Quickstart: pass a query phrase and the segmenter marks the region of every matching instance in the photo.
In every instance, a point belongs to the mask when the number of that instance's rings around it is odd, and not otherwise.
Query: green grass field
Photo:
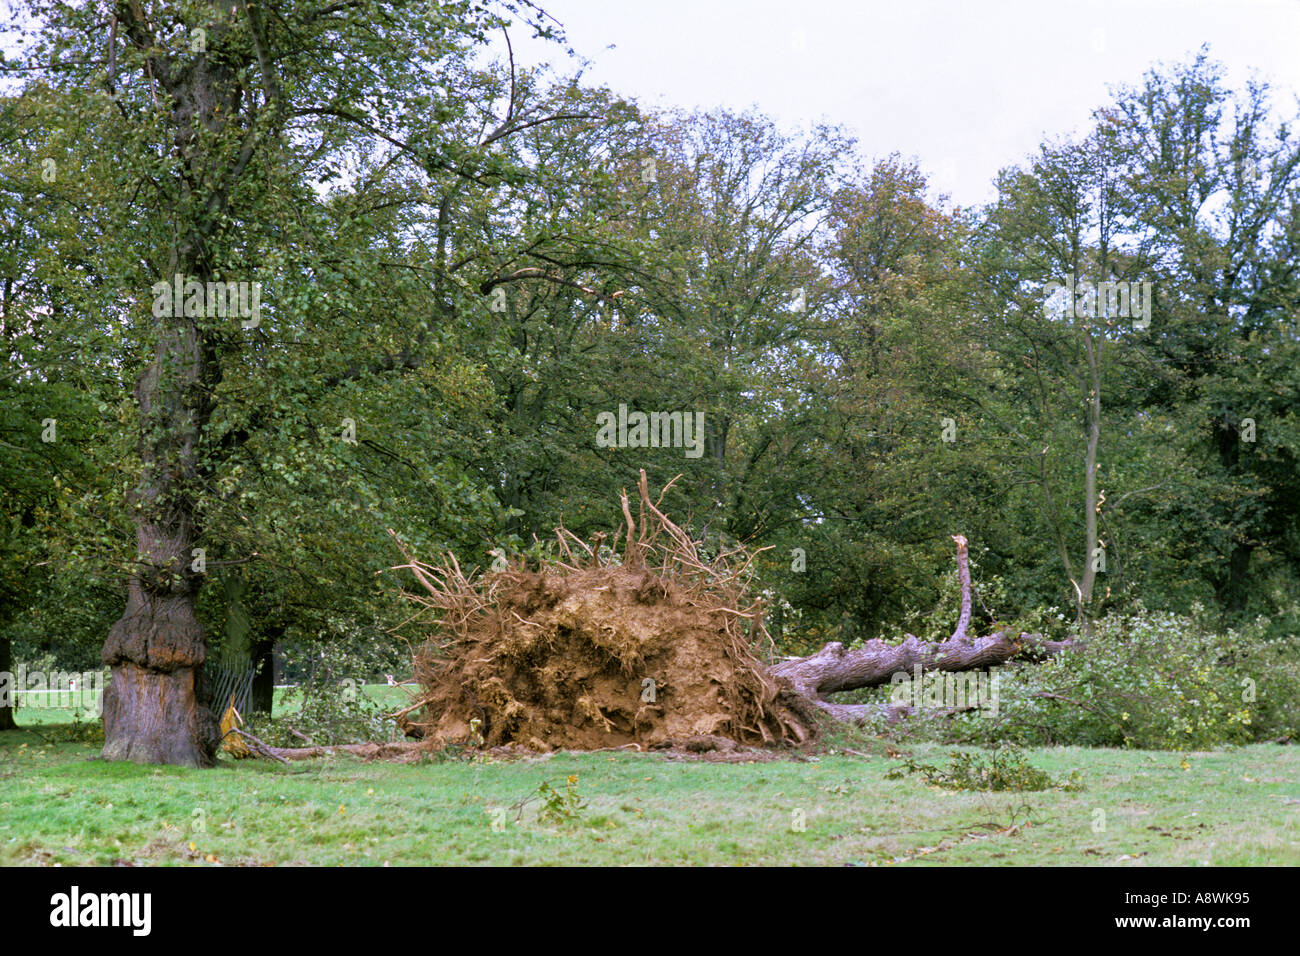
[[[1059,748],[1026,751],[1033,763],[1060,777],[1079,769],[1086,789],[1079,792],[954,793],[927,786],[916,776],[891,781],[884,775],[897,760],[829,753],[812,760],[735,764],[669,761],[658,755],[594,753],[515,761],[461,760],[404,765],[365,762],[346,756],[286,765],[224,759],[216,770],[200,771],[98,762],[96,741],[69,740],[68,714],[24,708],[18,717],[31,728],[0,734],[0,864],[399,865],[456,864],[1079,865],[1300,865],[1300,750],[1272,745],[1192,754]],[[587,807],[561,825],[539,820],[537,799],[514,809],[544,781],[562,792],[571,774]],[[949,748],[918,745],[915,757],[938,763]],[[373,692],[399,701],[401,691],[384,687]]]

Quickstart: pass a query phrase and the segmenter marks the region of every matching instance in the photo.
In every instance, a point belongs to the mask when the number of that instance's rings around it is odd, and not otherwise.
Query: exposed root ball
[[[463,575],[453,557],[439,568],[413,561],[408,565],[425,590],[411,598],[440,611],[440,630],[415,653],[415,675],[422,691],[414,721],[431,747],[470,743],[488,747],[512,743],[538,750],[557,748],[590,749],[636,744],[644,748],[701,737],[719,737],[747,744],[801,743],[815,734],[814,725],[750,650],[752,639],[767,641],[758,604],[741,608],[751,555],[732,551],[705,565],[691,541],[650,502],[642,472],[639,530],[623,497],[627,527],[621,560],[611,552],[588,546],[560,530],[563,561],[538,572],[515,566],[471,580]],[[586,552],[575,559],[570,542]]]

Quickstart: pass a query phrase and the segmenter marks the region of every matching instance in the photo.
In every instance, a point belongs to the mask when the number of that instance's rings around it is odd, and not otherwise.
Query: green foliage
[[[948,765],[942,768],[932,764],[918,762],[910,756],[903,758],[903,764],[892,767],[886,775],[887,779],[901,779],[912,774],[920,774],[928,785],[951,790],[996,791],[1041,791],[1051,789],[1071,791],[1083,789],[1081,773],[1074,771],[1064,780],[1057,780],[1045,771],[1030,764],[1022,751],[1015,747],[1004,746],[985,754],[960,751],[952,754]]]
[[[104,740],[104,729],[102,720],[96,717],[89,717],[78,710],[73,713],[72,723],[57,725],[45,733],[47,737],[52,735],[56,741],[66,743],[83,743],[102,744]]]
[[[322,746],[365,742],[388,739],[393,733],[394,722],[384,719],[382,707],[362,695],[352,696],[346,684],[300,691],[286,703],[300,705],[297,710],[271,717],[258,713],[247,718],[244,728],[270,746],[285,747]]]
[[[1044,664],[1012,669],[1001,683],[1002,702],[995,723],[1025,741],[1064,742],[1098,746],[1121,746],[1155,749],[1193,750],[1260,739],[1260,731],[1273,735],[1277,727],[1257,728],[1246,680],[1269,685],[1264,693],[1283,693],[1283,700],[1300,700],[1300,668],[1292,667],[1290,676],[1256,670],[1263,648],[1252,638],[1235,632],[1207,633],[1196,620],[1167,613],[1139,613],[1109,616],[1098,623],[1084,648]],[[1269,720],[1274,723],[1286,716],[1272,709]]]
[[[997,710],[947,715],[921,710],[892,728],[881,721],[878,729],[921,739],[1028,745],[1065,745],[1187,750],[1294,737],[1300,734],[1300,638],[1268,638],[1266,621],[1238,630],[1212,631],[1204,618],[1140,611],[1100,618],[1084,646],[1039,663],[997,669]],[[888,695],[883,691],[861,697],[884,702]]]
[[[327,644],[306,681],[286,692],[279,716],[247,715],[246,729],[270,746],[298,747],[310,744],[323,746],[390,739],[395,732],[395,722],[384,717],[385,709],[364,691],[361,678],[347,675],[360,674],[365,662],[345,647]]]
[[[556,825],[566,824],[576,821],[583,810],[587,807],[578,790],[578,774],[571,774],[566,779],[564,791],[557,791],[546,781],[541,782],[533,798],[542,801],[537,814],[540,822]]]
[[[139,43],[116,33],[116,102],[105,96],[105,73],[78,54],[103,4],[30,1],[21,17],[37,25],[28,63],[5,62],[15,96],[0,98],[0,205],[5,365],[0,371],[0,555],[0,640],[14,640],[20,657],[57,643],[60,656],[92,656],[122,607],[121,581],[138,570],[132,524],[141,514],[126,496],[141,483],[141,449],[159,450],[163,476],[188,476],[175,496],[207,557],[209,577],[199,577],[199,617],[212,640],[246,612],[254,640],[316,641],[330,612],[383,628],[401,619],[401,602],[374,577],[395,559],[389,528],[420,552],[481,546],[505,520],[479,447],[494,394],[469,347],[477,332],[457,320],[483,304],[470,269],[453,276],[428,248],[464,250],[465,222],[487,191],[504,206],[522,168],[479,146],[479,103],[497,102],[511,80],[499,67],[478,68],[476,50],[509,19],[525,23],[541,15],[529,4],[362,2],[323,18],[302,4],[274,2],[230,16],[209,4],[164,0],[141,12]],[[150,287],[174,264],[210,278],[261,282],[263,314],[253,330],[226,318],[194,317],[207,368],[202,381],[176,391],[173,362],[163,361],[147,422],[130,392],[169,335],[150,310]],[[214,103],[213,122],[189,128],[171,93]],[[147,48],[184,81],[170,92],[156,85],[140,51]],[[242,596],[204,585],[233,564],[247,574]],[[227,65],[215,91],[193,64],[204,56]],[[401,151],[380,157],[372,148],[386,130],[400,131]],[[44,180],[32,156],[55,156],[58,176]],[[174,40],[206,30],[206,55]],[[58,419],[59,442],[42,442],[41,422]],[[356,423],[355,442],[338,437],[345,417]],[[176,461],[180,445],[194,446],[193,461]]]
[[[386,673],[406,673],[410,667],[409,653],[401,643],[387,634],[384,628],[385,619],[378,615],[370,621],[349,619],[327,612],[319,618],[309,617],[305,621],[319,620],[322,626],[314,633],[304,630],[301,621],[287,636],[281,664],[285,682],[307,688],[323,681],[352,681],[356,684],[381,682]]]

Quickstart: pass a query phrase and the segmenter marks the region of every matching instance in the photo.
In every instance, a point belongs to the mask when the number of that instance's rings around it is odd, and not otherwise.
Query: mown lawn
[[[95,742],[67,742],[65,725],[48,725],[0,734],[0,864],[399,865],[456,864],[716,864],[839,865],[847,864],[1288,865],[1300,865],[1300,749],[1271,745],[1195,754],[1062,748],[1027,751],[1032,762],[1059,777],[1079,769],[1086,789],[1079,792],[955,793],[926,786],[917,776],[886,780],[892,758],[828,754],[813,760],[738,764],[671,762],[660,756],[618,753],[564,754],[537,760],[428,762],[418,765],[368,764],[346,756],[285,766],[225,759],[212,771],[99,763]],[[532,801],[516,824],[514,806],[545,781],[561,792],[572,774],[587,806],[568,824],[543,824]],[[915,757],[941,764],[947,748],[917,746]],[[796,830],[800,810],[807,828]]]

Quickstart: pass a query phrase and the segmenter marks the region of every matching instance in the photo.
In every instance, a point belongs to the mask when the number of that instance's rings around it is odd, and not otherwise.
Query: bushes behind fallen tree
[[[1111,615],[1095,623],[1091,634],[1081,646],[1042,663],[998,667],[995,705],[955,712],[951,707],[921,705],[904,717],[889,720],[883,715],[874,728],[891,735],[964,743],[1093,746],[1183,750],[1292,738],[1300,735],[1300,637],[1266,638],[1266,621],[1238,630],[1212,630],[1198,617],[1137,609],[1131,613]],[[886,703],[899,694],[888,685],[856,699]]]

